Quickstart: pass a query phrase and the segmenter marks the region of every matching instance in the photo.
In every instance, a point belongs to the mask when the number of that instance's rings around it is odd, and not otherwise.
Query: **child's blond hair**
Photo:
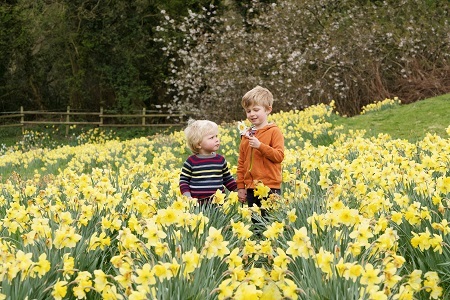
[[[207,120],[199,120],[189,119],[188,124],[184,131],[186,138],[186,143],[190,150],[195,154],[199,153],[199,146],[203,139],[206,135],[211,134],[218,132],[218,126],[215,122]]]
[[[272,93],[266,88],[264,88],[260,86],[256,86],[256,87],[249,91],[243,96],[241,104],[244,109],[250,108],[251,107],[255,105],[259,105],[262,106],[267,109],[272,107],[274,99]]]

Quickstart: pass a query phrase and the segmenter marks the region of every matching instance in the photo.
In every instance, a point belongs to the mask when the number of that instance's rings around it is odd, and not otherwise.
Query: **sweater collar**
[[[216,156],[216,153],[211,153],[213,154],[196,154],[196,157],[201,158],[212,158]]]

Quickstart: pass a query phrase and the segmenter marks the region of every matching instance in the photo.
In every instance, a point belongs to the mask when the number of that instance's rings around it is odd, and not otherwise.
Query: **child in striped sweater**
[[[186,196],[198,199],[200,204],[206,203],[210,203],[214,194],[218,190],[225,192],[225,187],[230,191],[237,191],[237,185],[228,168],[227,162],[223,156],[216,153],[220,145],[220,141],[218,135],[218,125],[212,121],[206,120],[189,120],[188,125],[185,131],[187,145],[193,154],[187,158],[183,165],[180,176],[179,185],[181,193]]]

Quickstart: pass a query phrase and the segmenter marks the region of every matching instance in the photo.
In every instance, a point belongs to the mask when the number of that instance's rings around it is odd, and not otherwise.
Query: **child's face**
[[[218,133],[219,132],[215,131],[205,135],[199,145],[199,153],[202,154],[211,154],[219,149],[220,143],[220,141],[218,137]]]
[[[268,109],[263,106],[258,105],[254,105],[245,109],[247,118],[257,130],[263,127],[268,124],[267,120],[268,116],[272,110],[271,106]]]

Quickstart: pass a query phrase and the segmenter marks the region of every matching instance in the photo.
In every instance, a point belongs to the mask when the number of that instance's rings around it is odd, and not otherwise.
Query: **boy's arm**
[[[184,195],[189,197],[191,196],[189,184],[192,177],[192,174],[191,167],[187,160],[186,160],[183,165],[180,175],[179,184],[180,192]]]
[[[275,163],[280,163],[283,161],[284,157],[284,138],[279,128],[275,128],[273,129],[272,138],[272,146],[262,143],[260,145],[258,149],[264,157]]]

